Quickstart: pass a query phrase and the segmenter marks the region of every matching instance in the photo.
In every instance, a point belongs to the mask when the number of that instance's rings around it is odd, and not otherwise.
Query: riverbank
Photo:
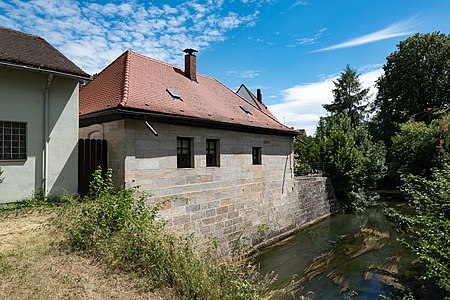
[[[62,234],[54,224],[55,212],[50,209],[34,209],[24,208],[0,214],[0,278],[0,299],[50,299],[140,299],[175,300],[179,299],[171,289],[162,289],[151,292],[145,289],[145,285],[143,281],[118,271],[112,271],[110,267],[94,259],[71,252],[61,247]]]

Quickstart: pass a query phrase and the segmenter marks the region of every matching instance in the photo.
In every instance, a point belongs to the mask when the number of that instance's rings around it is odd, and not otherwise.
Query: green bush
[[[353,128],[350,117],[346,115],[331,115],[326,117],[321,117],[316,132],[315,140],[320,150],[320,161],[325,162],[325,169],[326,173],[332,180],[335,192],[340,201],[341,207],[344,211],[351,211],[355,212],[364,210],[372,201],[375,196],[372,190],[376,187],[378,180],[384,177],[386,171],[385,160],[385,148],[382,142],[373,142],[371,137],[365,124],[361,124]]]
[[[447,299],[450,299],[450,228],[450,165],[446,164],[440,169],[434,169],[430,179],[425,178],[413,175],[407,175],[402,178],[403,182],[401,189],[405,196],[415,208],[414,214],[401,214],[395,211],[389,211],[389,216],[398,222],[407,233],[407,237],[403,241],[419,258],[426,268],[426,273],[423,277],[423,279],[433,278],[441,288],[447,292]]]
[[[115,191],[113,187],[111,169],[103,178],[99,168],[94,174],[94,178],[90,186],[93,199],[88,199],[82,203],[76,202],[63,215],[62,224],[65,224],[70,244],[73,249],[85,252],[97,257],[114,267],[141,276],[146,279],[146,283],[149,288],[167,286],[175,288],[184,299],[257,299],[266,292],[267,285],[253,267],[248,267],[240,260],[235,257],[229,257],[225,260],[214,254],[212,250],[196,251],[191,237],[178,237],[165,229],[166,221],[159,218],[160,205],[150,206],[145,203],[147,195],[143,194],[135,198],[137,189],[122,189]]]

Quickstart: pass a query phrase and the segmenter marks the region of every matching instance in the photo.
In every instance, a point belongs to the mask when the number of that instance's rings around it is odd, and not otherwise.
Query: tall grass
[[[103,178],[100,169],[94,173],[94,178],[91,184],[91,198],[84,201],[74,201],[62,215],[62,220],[72,249],[93,255],[114,267],[144,277],[148,288],[173,287],[183,299],[246,299],[258,299],[266,293],[270,280],[259,275],[254,267],[234,256],[222,258],[214,254],[214,249],[197,250],[191,237],[187,236],[177,236],[165,229],[166,221],[159,218],[160,205],[150,206],[145,203],[146,194],[136,197],[137,188],[114,190],[111,169]]]

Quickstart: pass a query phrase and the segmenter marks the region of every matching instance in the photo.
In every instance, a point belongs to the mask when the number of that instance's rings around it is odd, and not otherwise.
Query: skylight
[[[245,106],[241,105],[240,104],[240,108],[245,112],[248,114],[252,114],[251,113]]]
[[[181,97],[178,92],[174,89],[170,88],[167,88],[166,91],[175,99],[181,99]]]

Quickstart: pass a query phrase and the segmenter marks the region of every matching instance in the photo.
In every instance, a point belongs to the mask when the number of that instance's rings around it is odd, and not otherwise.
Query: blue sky
[[[86,71],[92,74],[98,72],[127,49],[179,66],[183,64],[183,48],[198,48],[197,63],[198,72],[214,77],[235,91],[242,82],[256,93],[256,88],[262,88],[264,101],[280,120],[289,126],[306,129],[308,134],[312,134],[320,115],[326,114],[320,105],[332,101],[332,82],[348,64],[357,69],[365,85],[372,87],[381,70],[387,55],[396,50],[396,44],[411,35],[436,31],[450,34],[450,0],[373,1],[355,0],[328,1],[320,0],[208,0],[174,1],[108,1],[36,0],[32,1],[0,0],[0,25],[42,36]]]

